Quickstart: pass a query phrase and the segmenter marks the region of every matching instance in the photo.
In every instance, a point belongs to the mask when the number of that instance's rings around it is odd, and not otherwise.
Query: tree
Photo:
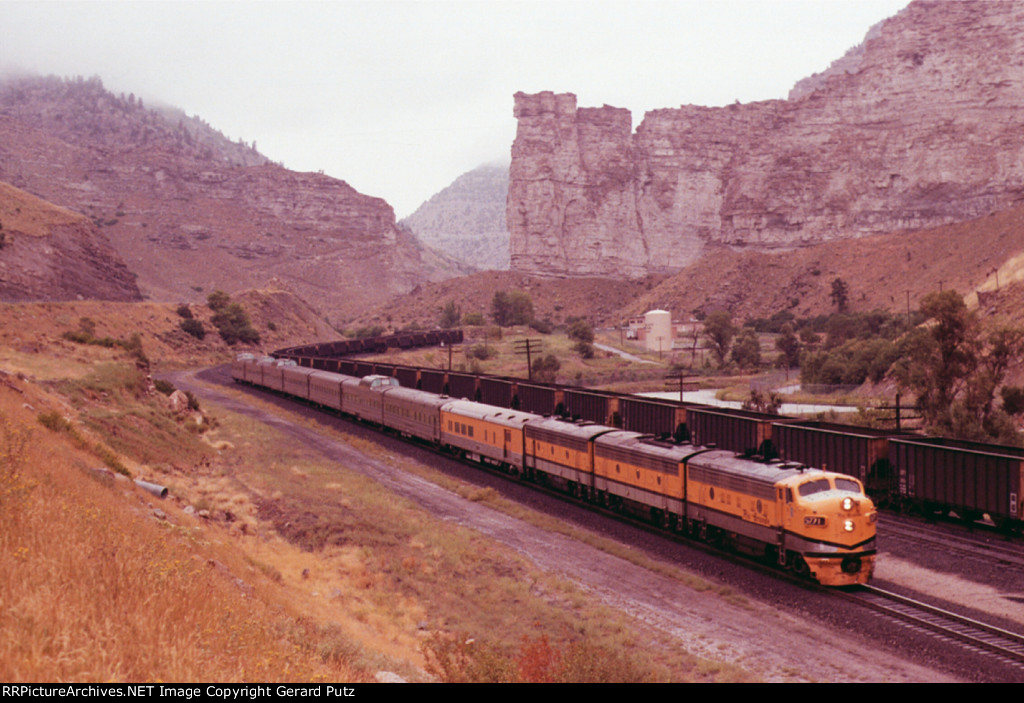
[[[533,317],[533,305],[530,296],[525,292],[516,290],[511,292],[501,291],[496,292],[492,301],[492,316],[496,324],[503,327],[518,325],[529,324]]]
[[[724,364],[733,338],[737,330],[732,322],[731,316],[728,312],[719,310],[711,313],[704,319],[704,333],[720,366]]]
[[[595,337],[593,329],[590,323],[582,318],[576,318],[571,321],[567,330],[567,336],[572,339],[578,342],[582,342],[593,343]]]
[[[576,341],[574,348],[583,358],[588,359],[593,358],[594,354],[594,349],[593,342],[595,337],[593,328],[589,322],[581,318],[576,318],[571,321],[567,331],[567,336]]]
[[[439,326],[443,329],[449,329],[458,326],[461,319],[461,310],[454,300],[449,300],[440,310]]]
[[[848,284],[840,278],[832,280],[830,297],[840,313],[845,312],[847,308],[849,289]]]
[[[740,332],[732,348],[732,359],[740,368],[753,369],[758,368],[761,364],[760,344],[755,331],[750,327],[744,327]]]
[[[900,346],[901,358],[893,365],[891,373],[902,387],[916,394],[918,407],[930,431],[965,439],[1018,443],[1018,437],[1006,409],[995,406],[996,393],[1010,367],[1024,352],[1024,330],[1002,326],[985,333],[976,314],[968,310],[961,297],[952,290],[928,294],[922,302],[921,311],[931,322],[930,326],[917,328],[902,339]],[[1009,410],[1015,409],[1012,400],[1006,405]]]
[[[775,347],[781,354],[780,359],[786,368],[793,368],[799,364],[801,345],[800,341],[796,334],[792,324],[787,323],[783,325],[780,333],[775,342]]]

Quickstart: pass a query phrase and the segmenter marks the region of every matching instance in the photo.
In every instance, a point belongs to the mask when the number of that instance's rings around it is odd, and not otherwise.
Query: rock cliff
[[[395,221],[393,210],[384,200],[361,194],[344,182],[321,174],[293,172],[271,162],[245,142],[233,142],[198,119],[167,108],[151,109],[135,98],[111,95],[98,80],[48,78],[15,79],[0,84],[0,178],[43,198],[88,216],[103,232],[138,277],[139,287],[148,298],[172,301],[200,300],[217,287],[229,291],[261,287],[274,275],[320,311],[338,320],[429,280],[439,280],[463,272],[459,266],[427,249]]]
[[[518,130],[513,147],[507,212],[512,270],[551,275],[635,277],[681,270],[710,248],[724,246],[763,250],[807,246],[830,240],[917,229],[970,219],[1015,204],[1024,195],[1024,5],[1018,2],[914,2],[896,16],[872,28],[864,42],[824,72],[798,84],[789,99],[711,108],[691,105],[648,112],[634,133],[628,111],[611,107],[577,109],[575,95],[546,93],[514,96]]]

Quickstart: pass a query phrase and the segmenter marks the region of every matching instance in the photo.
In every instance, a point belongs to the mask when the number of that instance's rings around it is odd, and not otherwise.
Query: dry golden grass
[[[544,645],[597,654],[589,660],[626,662],[630,677],[658,680],[706,680],[699,661],[623,614],[593,603],[577,586],[539,571],[516,553],[472,531],[440,520],[361,475],[258,421],[202,404],[215,417],[200,429],[188,418],[173,418],[160,394],[152,393],[125,350],[75,344],[59,338],[62,331],[79,327],[86,310],[100,336],[125,332],[98,309],[44,304],[0,307],[0,320],[23,320],[19,328],[0,328],[0,360],[17,357],[36,372],[0,374],[0,681],[368,680],[371,671],[390,669],[411,680],[428,680],[427,640],[446,641],[451,633],[470,633],[506,665],[527,651],[530,666],[544,674]],[[404,470],[433,473],[417,463],[394,456],[376,444],[273,409]],[[123,481],[94,471],[104,463],[170,487],[171,498],[161,502]],[[195,350],[150,341],[144,332],[144,350],[165,366],[179,366]],[[455,492],[474,502],[502,503],[491,491],[454,486]],[[150,314],[144,303],[131,313],[136,321]],[[208,520],[187,514],[188,508],[209,513]],[[617,675],[609,667],[586,676]]]
[[[7,681],[200,681],[366,679],[366,674],[315,655],[315,625],[273,608],[253,593],[253,585],[237,582],[229,551],[201,548],[198,530],[161,521],[127,485],[97,476],[95,459],[39,425],[26,405],[26,396],[0,385],[0,618],[0,679]]]

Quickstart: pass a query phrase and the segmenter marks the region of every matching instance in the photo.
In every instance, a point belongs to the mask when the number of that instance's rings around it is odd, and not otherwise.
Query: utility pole
[[[695,391],[699,388],[697,382],[692,374],[684,373],[684,370],[680,369],[678,377],[674,374],[669,374],[664,377],[666,384],[666,391],[669,385],[675,386],[678,380],[679,401],[683,402],[684,391]]]
[[[521,340],[517,340],[513,342],[514,346],[514,350],[517,355],[525,355],[527,358],[528,372],[528,379],[532,381],[532,353],[541,351],[542,343],[540,339],[532,339],[529,338]]]

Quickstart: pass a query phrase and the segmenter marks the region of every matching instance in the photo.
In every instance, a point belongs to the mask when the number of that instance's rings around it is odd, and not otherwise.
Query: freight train
[[[756,461],[713,446],[662,440],[646,434],[591,422],[575,422],[402,386],[395,375],[370,374],[360,377],[295,365],[294,361],[255,358],[243,354],[231,365],[234,380],[274,390],[344,414],[537,483],[546,484],[578,499],[638,515],[665,529],[688,534],[741,552],[770,558],[784,568],[809,575],[825,586],[840,586],[866,583],[874,570],[877,510],[858,479],[793,463]]]
[[[986,518],[1008,532],[1024,532],[1024,448],[930,437],[806,419],[709,406],[508,378],[405,366],[321,354],[312,346],[278,350],[273,356],[295,361],[299,365],[358,376],[377,374],[396,377],[406,386],[473,399],[497,406],[590,421],[662,437],[713,445],[740,453],[816,466],[858,478],[876,504],[919,512],[927,516],[940,515],[957,517],[969,521]]]

